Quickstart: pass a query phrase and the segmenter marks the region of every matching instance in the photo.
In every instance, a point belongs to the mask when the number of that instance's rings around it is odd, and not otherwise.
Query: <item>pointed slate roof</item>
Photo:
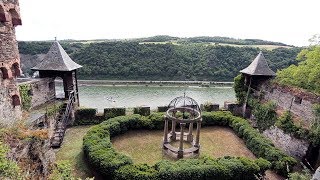
[[[276,76],[276,73],[270,69],[266,60],[262,52],[261,51],[258,55],[248,67],[240,71],[242,73],[252,75],[270,76]]]
[[[82,67],[82,66],[74,62],[65,51],[59,43],[58,41],[54,41],[54,42],[50,49],[44,58],[39,64],[32,68],[31,69],[36,71],[41,70],[60,71],[71,71]]]

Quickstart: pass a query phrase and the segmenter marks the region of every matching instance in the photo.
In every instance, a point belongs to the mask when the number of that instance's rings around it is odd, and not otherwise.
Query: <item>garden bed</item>
[[[265,138],[244,119],[233,116],[228,112],[215,112],[211,113],[203,113],[203,126],[226,126],[231,127],[236,134],[245,141],[247,147],[260,159],[254,160],[246,158],[240,158],[228,157],[213,159],[208,157],[204,158],[181,160],[175,162],[169,161],[161,161],[152,166],[144,164],[137,164],[133,165],[133,160],[129,157],[116,151],[112,145],[110,139],[131,130],[144,129],[154,130],[152,129],[163,129],[163,114],[159,113],[153,114],[147,117],[137,115],[125,116],[121,116],[107,120],[100,124],[93,127],[84,138],[84,151],[88,158],[90,164],[106,178],[121,179],[164,179],[168,178],[183,179],[256,179],[255,175],[262,174],[270,167],[278,173],[286,175],[292,168],[296,164],[296,160],[288,156],[280,150],[274,147],[271,141]]]
[[[159,130],[154,131],[148,130],[133,130],[126,133],[122,135],[117,136],[111,139],[113,146],[117,152],[119,152],[131,157],[134,163],[145,163],[153,165],[159,161],[165,159],[170,159],[163,155],[162,148],[163,131]],[[201,144],[200,156],[208,156],[216,158],[227,156],[242,157],[247,157],[251,159],[255,159],[254,155],[246,146],[242,139],[241,139],[234,133],[232,129],[225,127],[220,127],[206,127],[201,129],[200,146]]]

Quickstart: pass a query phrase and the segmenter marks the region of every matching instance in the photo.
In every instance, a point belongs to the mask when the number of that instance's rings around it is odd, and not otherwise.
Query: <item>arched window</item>
[[[18,25],[22,25],[22,23],[21,19],[19,15],[15,9],[12,9],[8,12],[10,12],[12,23],[14,26]]]
[[[5,12],[2,6],[0,6],[0,23],[3,22],[5,22],[6,21]]]
[[[20,72],[19,64],[18,63],[14,63],[12,66],[11,71],[12,71],[12,75],[15,77],[17,77],[21,75],[21,70]]]
[[[13,106],[17,106],[21,105],[20,99],[18,95],[13,95],[12,98],[12,102]]]
[[[5,67],[2,67],[0,68],[1,72],[0,70],[2,77],[2,79],[6,79],[9,78],[8,71]]]

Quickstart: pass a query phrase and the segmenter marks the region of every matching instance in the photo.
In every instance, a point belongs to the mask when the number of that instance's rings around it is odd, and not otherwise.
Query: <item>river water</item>
[[[231,86],[215,87],[209,87],[187,86],[153,86],[133,85],[127,86],[98,85],[82,86],[80,84],[79,89],[80,106],[85,107],[97,108],[99,112],[103,112],[103,108],[114,107],[123,107],[130,108],[140,106],[148,106],[152,109],[157,109],[158,106],[164,106],[169,104],[171,100],[178,96],[183,96],[185,92],[186,95],[196,100],[200,104],[208,102],[216,103],[220,104],[220,107],[223,106],[224,101],[235,101],[235,95],[234,90]],[[57,87],[57,91],[61,91],[63,89],[61,87]]]

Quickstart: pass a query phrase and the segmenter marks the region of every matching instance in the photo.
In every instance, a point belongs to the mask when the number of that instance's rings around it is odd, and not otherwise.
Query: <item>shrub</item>
[[[269,102],[262,104],[259,102],[252,101],[251,107],[253,107],[253,114],[255,118],[257,121],[257,125],[259,130],[263,131],[269,128],[274,125],[277,119],[276,108],[276,104],[272,102]]]
[[[97,109],[91,108],[79,108],[81,109],[77,109],[77,111],[75,113],[75,120],[74,125],[85,125],[96,124],[101,123],[103,119],[100,118],[96,116],[97,112]]]
[[[134,110],[134,114],[139,114],[143,116],[147,116],[150,115],[150,107],[135,107]]]
[[[104,115],[106,119],[113,118],[119,116],[124,116],[126,113],[126,109],[124,108],[105,108],[104,111]]]
[[[166,112],[167,111],[169,107],[167,106],[158,106],[158,112]]]
[[[118,116],[93,127],[88,132],[84,138],[84,151],[89,160],[89,163],[106,177],[116,179],[210,179],[255,179],[254,175],[259,173],[263,174],[265,170],[270,168],[283,175],[287,175],[287,168],[291,169],[296,162],[296,160],[288,156],[278,149],[274,147],[272,143],[263,136],[244,119],[234,116],[229,112],[218,112],[207,112],[203,113],[203,126],[216,125],[229,126],[245,141],[247,146],[259,159],[255,160],[251,160],[246,158],[235,158],[229,157],[214,159],[206,157],[197,159],[185,159],[175,162],[165,161],[161,161],[153,166],[143,165],[134,165],[130,158],[117,152],[113,149],[109,138],[133,129],[163,129],[163,113],[154,113],[147,117],[136,114],[128,116]]]
[[[208,112],[217,111],[219,110],[219,104],[215,104],[211,103],[208,102],[208,103],[203,104],[203,110]]]
[[[22,178],[19,167],[18,167],[17,163],[8,159],[7,158],[8,147],[6,146],[0,141],[0,175],[1,179],[22,179]]]
[[[72,170],[71,165],[69,161],[58,161],[55,165],[53,169],[53,171],[49,178],[50,180],[65,179],[75,179],[72,175]]]
[[[245,79],[243,75],[241,74],[237,75],[234,79],[234,85],[233,85],[236,95],[237,100],[239,104],[243,104],[245,101],[246,96],[247,92],[247,88],[248,89],[245,85]]]
[[[298,126],[294,124],[292,114],[288,111],[287,111],[280,117],[279,118],[276,124],[279,128],[281,128],[284,132],[289,133],[298,138],[304,139],[310,142],[315,147],[320,145],[320,126],[317,125],[319,124],[313,124],[310,129],[310,130],[302,128],[301,126]]]

